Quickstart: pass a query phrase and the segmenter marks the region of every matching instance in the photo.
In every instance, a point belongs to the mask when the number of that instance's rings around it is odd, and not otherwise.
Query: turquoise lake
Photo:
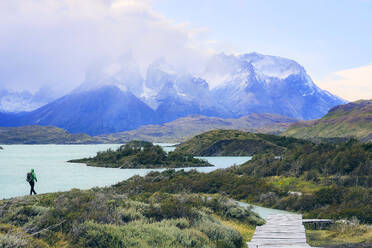
[[[108,186],[129,178],[135,175],[139,175],[143,176],[156,169],[125,169],[109,168],[89,167],[83,164],[67,163],[67,160],[93,156],[99,151],[103,151],[110,148],[115,149],[121,145],[113,145],[102,144],[98,145],[1,145],[5,149],[0,151],[0,199],[26,195],[29,193],[29,185],[25,180],[27,172],[34,167],[38,180],[35,186],[36,193],[43,193],[69,190],[73,188],[86,189],[99,186]],[[251,157],[203,157],[203,159],[207,159],[214,167],[195,168],[199,171],[204,172],[209,172],[221,168],[225,168],[235,164],[238,165],[248,161]],[[161,144],[166,151],[174,150],[173,144]],[[157,169],[158,172],[163,169]]]
[[[43,193],[63,191],[69,190],[73,188],[86,189],[111,185],[136,175],[144,176],[151,171],[161,171],[164,169],[124,169],[110,168],[90,167],[83,164],[67,163],[67,160],[93,156],[99,151],[118,148],[120,145],[113,145],[102,144],[98,145],[1,145],[5,149],[0,151],[0,199],[26,195],[29,194],[30,187],[26,180],[26,173],[34,167],[38,180],[34,188],[38,194]],[[207,160],[215,166],[211,167],[194,168],[195,169],[202,172],[209,172],[217,169],[229,167],[233,165],[239,165],[251,159],[251,157],[198,157]],[[261,217],[266,218],[269,214],[286,213],[284,211],[266,208],[252,205],[252,210],[259,214]],[[175,149],[171,144],[161,144],[166,151],[171,151]],[[240,202],[238,203],[243,206],[249,206],[249,204]],[[189,170],[193,168],[184,168]]]

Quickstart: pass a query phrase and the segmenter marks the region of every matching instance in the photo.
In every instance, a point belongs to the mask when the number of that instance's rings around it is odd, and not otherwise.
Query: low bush
[[[204,247],[214,247],[208,244],[210,243],[208,237],[196,229],[191,229],[181,230],[175,221],[169,221],[165,220],[161,222],[151,223],[133,222],[124,226],[106,225],[101,225],[91,222],[85,223],[85,230],[78,244],[83,247],[124,247],[141,247],[145,248],[156,247]],[[186,224],[182,220],[181,223]]]
[[[28,234],[16,228],[12,228],[5,233],[0,233],[0,247],[3,248],[49,248],[48,244],[42,240],[34,238]]]
[[[52,197],[48,194],[44,195],[38,195],[38,201],[22,201],[0,202],[0,208],[5,210],[0,217],[0,228],[2,247],[34,247],[29,245],[30,240],[39,245],[35,247],[105,247],[217,247],[241,247],[242,237],[237,231],[226,227],[215,219],[215,215],[239,220],[252,223],[261,221],[251,214],[250,210],[238,206],[231,201],[223,197],[209,197],[193,194],[171,194],[159,192],[152,194],[136,195],[142,202],[127,198],[124,194],[116,194],[111,188],[104,191],[100,189],[82,191],[74,189],[68,192],[64,192]],[[214,233],[208,225],[212,225],[216,230]],[[24,230],[19,232],[13,230]]]
[[[243,239],[241,235],[237,231],[230,227],[227,227],[215,222],[207,221],[205,221],[200,223],[198,228],[199,230],[207,235],[209,239],[215,242],[217,247],[241,247],[243,243]]]

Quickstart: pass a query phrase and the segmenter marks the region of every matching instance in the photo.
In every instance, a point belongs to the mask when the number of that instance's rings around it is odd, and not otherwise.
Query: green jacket
[[[31,169],[31,173],[33,178],[34,179],[32,180],[37,182],[37,178],[35,173],[34,170],[35,169]]]

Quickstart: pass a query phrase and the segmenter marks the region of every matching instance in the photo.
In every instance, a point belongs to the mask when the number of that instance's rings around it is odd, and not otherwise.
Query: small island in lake
[[[154,145],[150,142],[144,141],[132,141],[127,144],[120,146],[116,151],[109,149],[103,152],[98,152],[96,157],[71,160],[67,161],[74,163],[84,163],[90,166],[102,167],[119,168],[171,168],[196,167],[203,167],[214,166],[204,160],[197,159],[190,155],[172,152],[167,153],[158,145]]]

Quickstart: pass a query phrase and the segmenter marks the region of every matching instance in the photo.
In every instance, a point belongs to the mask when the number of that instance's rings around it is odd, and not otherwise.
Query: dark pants
[[[35,185],[34,181],[33,181],[29,182],[29,183],[31,187],[30,191],[30,195],[32,195],[33,192],[35,195],[37,194],[34,189],[34,183]]]

